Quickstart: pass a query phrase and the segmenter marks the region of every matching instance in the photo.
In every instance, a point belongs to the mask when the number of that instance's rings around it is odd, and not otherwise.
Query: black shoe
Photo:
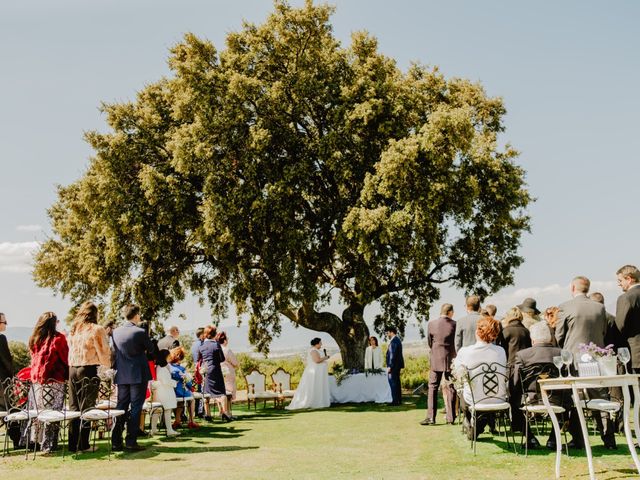
[[[425,418],[424,420],[420,422],[420,425],[426,426],[431,425],[435,425],[435,420],[429,419],[430,418]]]
[[[233,421],[232,417],[229,416],[223,413],[222,415],[221,413],[221,417],[223,421],[228,423]]]
[[[209,415],[205,415],[207,416],[204,416],[204,419],[209,422],[213,422],[213,417]]]
[[[604,447],[609,450],[617,450],[618,448],[616,442],[615,444],[615,440],[613,441],[609,441],[604,443]]]
[[[149,435],[149,433],[143,430],[139,430],[138,432],[138,436],[141,437],[148,437]]]
[[[567,444],[568,448],[577,449],[584,449],[584,444],[581,442],[577,441],[574,439],[573,439]]]
[[[530,450],[539,448],[540,447],[540,443],[539,442],[535,437],[531,437],[526,443],[526,448]]]
[[[551,450],[555,450],[557,449],[557,445],[555,441],[552,441],[550,440],[546,442],[546,448]]]
[[[124,450],[131,452],[134,452],[146,450],[146,446],[145,448],[144,446],[137,444],[133,445],[126,445],[124,446]]]
[[[119,451],[124,451],[124,446],[122,445],[113,445],[112,447],[112,451],[121,452]]]

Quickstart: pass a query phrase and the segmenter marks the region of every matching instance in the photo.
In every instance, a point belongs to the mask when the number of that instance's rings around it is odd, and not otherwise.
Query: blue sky
[[[412,61],[438,66],[444,74],[481,81],[489,94],[503,97],[508,110],[504,138],[522,152],[519,161],[528,172],[527,181],[537,201],[532,207],[533,232],[524,238],[521,252],[527,260],[516,274],[516,285],[499,293],[492,299],[502,311],[532,294],[543,308],[568,298],[568,283],[577,273],[590,277],[606,297],[611,310],[616,301],[615,270],[624,263],[640,264],[636,251],[640,228],[637,221],[637,196],[640,94],[640,36],[636,27],[640,18],[640,3],[630,1],[606,2],[570,1],[557,2],[459,1],[455,2],[338,0],[333,22],[336,36],[346,44],[352,31],[367,30],[378,38],[382,52],[395,58],[403,70]],[[169,73],[166,63],[168,49],[188,31],[209,39],[222,49],[226,33],[240,28],[242,19],[260,22],[273,7],[267,0],[201,1],[26,1],[2,3],[0,10],[0,160],[2,171],[2,207],[0,211],[0,311],[4,311],[12,325],[31,326],[42,311],[52,309],[63,315],[69,303],[33,286],[29,272],[29,255],[50,232],[46,210],[55,200],[55,184],[67,184],[82,176],[92,152],[82,139],[83,131],[106,128],[98,108],[101,103],[133,99],[137,90]],[[188,314],[184,329],[204,323],[207,314],[189,301],[174,312]],[[453,303],[462,313],[463,293],[445,288],[442,299]]]

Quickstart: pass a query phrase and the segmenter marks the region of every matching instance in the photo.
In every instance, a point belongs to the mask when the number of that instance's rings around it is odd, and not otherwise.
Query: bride
[[[330,399],[328,375],[328,369],[326,361],[329,357],[321,353],[322,342],[320,338],[314,338],[311,342],[312,347],[309,352],[307,358],[307,364],[303,373],[300,383],[291,402],[285,409],[292,410],[310,408],[325,408],[330,406]]]

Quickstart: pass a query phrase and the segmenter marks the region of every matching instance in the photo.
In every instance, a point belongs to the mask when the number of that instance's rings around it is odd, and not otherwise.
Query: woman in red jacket
[[[69,350],[66,337],[55,329],[59,322],[54,312],[46,312],[40,316],[29,340],[29,347],[31,354],[31,380],[33,384],[32,393],[29,400],[31,409],[41,410],[46,409],[62,410],[64,403],[64,386],[68,376],[68,354]],[[53,451],[58,447],[58,424],[49,424],[44,428],[35,421],[31,431],[31,441],[39,443],[42,453],[48,453]]]

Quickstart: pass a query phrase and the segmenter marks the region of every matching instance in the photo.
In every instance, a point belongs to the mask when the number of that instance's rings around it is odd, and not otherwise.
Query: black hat
[[[522,303],[522,304],[516,306],[524,313],[530,313],[537,314],[535,315],[542,313],[537,309],[536,304],[536,300],[532,298],[526,298]]]

